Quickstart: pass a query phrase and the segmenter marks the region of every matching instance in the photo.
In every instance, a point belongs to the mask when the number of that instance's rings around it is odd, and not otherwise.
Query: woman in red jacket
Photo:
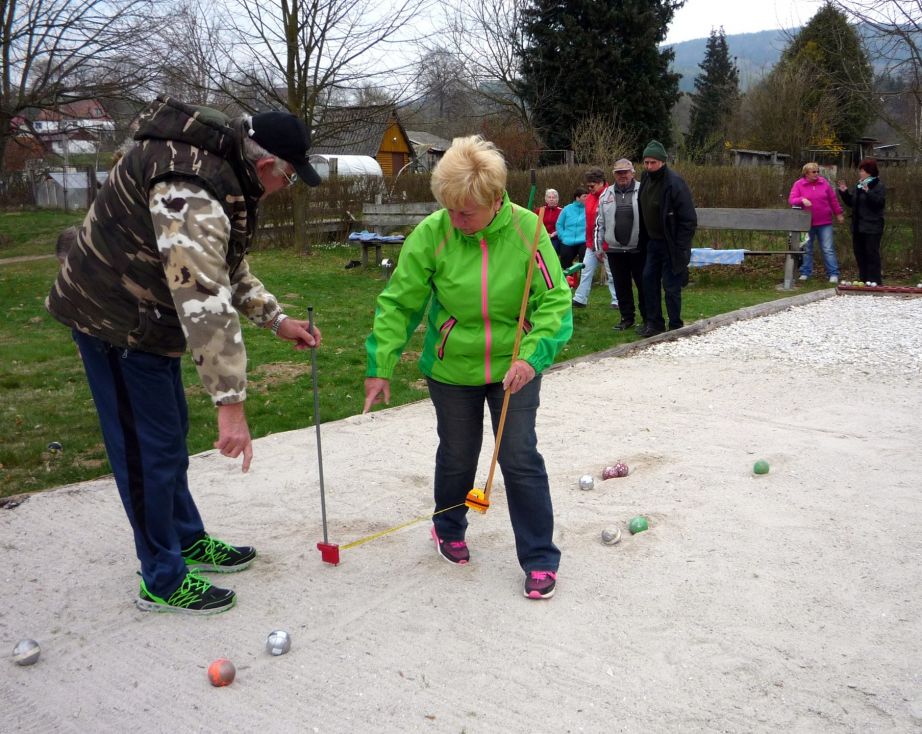
[[[555,252],[559,257],[561,244],[556,229],[557,221],[563,208],[559,207],[559,194],[557,190],[552,188],[548,188],[545,193],[545,203],[543,221],[544,226],[550,237]],[[534,209],[537,214],[541,209]]]

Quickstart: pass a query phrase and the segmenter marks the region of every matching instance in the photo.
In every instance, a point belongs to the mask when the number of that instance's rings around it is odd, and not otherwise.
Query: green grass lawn
[[[110,472],[82,368],[68,330],[48,316],[42,304],[58,269],[56,259],[0,264],[0,412],[0,498],[102,476]],[[344,265],[357,257],[358,248],[346,246],[317,247],[309,258],[292,251],[262,251],[250,255],[251,268],[293,315],[305,316],[307,307],[313,305],[316,323],[323,330],[324,344],[317,354],[321,421],[338,420],[362,411],[365,361],[364,340],[370,330],[376,298],[385,283],[378,267],[345,269]],[[253,438],[314,424],[309,352],[297,352],[268,333],[244,323],[250,370],[247,413]],[[792,294],[775,289],[782,276],[782,258],[763,258],[739,267],[714,267],[692,271],[692,284],[683,293],[683,317],[686,323]],[[597,352],[637,339],[635,332],[613,332],[620,315],[609,307],[608,289],[596,284],[588,308],[574,311],[575,334],[557,361]],[[183,366],[192,423],[188,443],[192,454],[211,448],[216,432],[214,409],[188,358]],[[426,398],[425,384],[415,364],[422,340],[419,332],[412,339],[392,381],[392,406]],[[80,220],[79,215],[53,216],[53,223],[19,231],[10,247],[18,254],[38,254],[62,227]],[[17,224],[17,215],[0,214],[1,234]],[[51,454],[46,447],[55,440],[63,445],[63,452]],[[814,279],[808,289],[826,286]],[[385,247],[385,256],[393,256],[396,250]]]
[[[40,255],[54,255],[57,235],[66,227],[81,223],[86,212],[66,212],[59,210],[23,210],[0,212],[0,258]]]

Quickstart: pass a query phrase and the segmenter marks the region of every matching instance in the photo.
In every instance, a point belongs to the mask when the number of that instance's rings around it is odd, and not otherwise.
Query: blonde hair
[[[444,208],[461,209],[469,198],[477,205],[485,206],[491,204],[501,197],[506,188],[507,170],[505,161],[501,153],[492,142],[487,141],[478,135],[456,138],[434,170],[431,179],[431,189],[436,199]]]
[[[819,171],[819,165],[815,162],[807,162],[802,168],[802,174],[806,175],[810,171]]]

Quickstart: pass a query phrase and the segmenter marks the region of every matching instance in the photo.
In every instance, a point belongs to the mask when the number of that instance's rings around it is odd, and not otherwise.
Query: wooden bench
[[[393,204],[364,203],[361,219],[364,228],[369,231],[383,235],[388,234],[395,229],[415,226],[421,222],[425,217],[441,208],[437,202],[406,202]],[[402,243],[388,242],[371,239],[352,242],[362,247],[362,266],[368,266],[368,250],[373,247],[375,251],[375,263],[379,263],[381,259],[381,247],[387,245],[395,245],[399,247]]]
[[[758,256],[781,255],[785,256],[783,290],[791,290],[794,286],[795,260],[804,254],[800,244],[801,236],[811,228],[811,215],[809,211],[798,209],[742,209],[720,208],[697,208],[698,229],[716,229],[773,232],[787,232],[787,248],[782,250],[744,250],[746,256]]]

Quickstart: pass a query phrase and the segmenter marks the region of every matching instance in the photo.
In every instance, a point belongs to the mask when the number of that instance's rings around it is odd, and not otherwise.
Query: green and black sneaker
[[[244,570],[251,565],[256,556],[256,550],[249,546],[233,546],[207,534],[187,548],[180,550],[189,570],[204,572],[235,572]]]
[[[157,596],[148,591],[142,578],[140,585],[140,594],[136,604],[140,610],[198,615],[216,614],[230,609],[235,605],[236,595],[234,591],[216,587],[193,571],[189,571],[178,588],[166,599]]]

